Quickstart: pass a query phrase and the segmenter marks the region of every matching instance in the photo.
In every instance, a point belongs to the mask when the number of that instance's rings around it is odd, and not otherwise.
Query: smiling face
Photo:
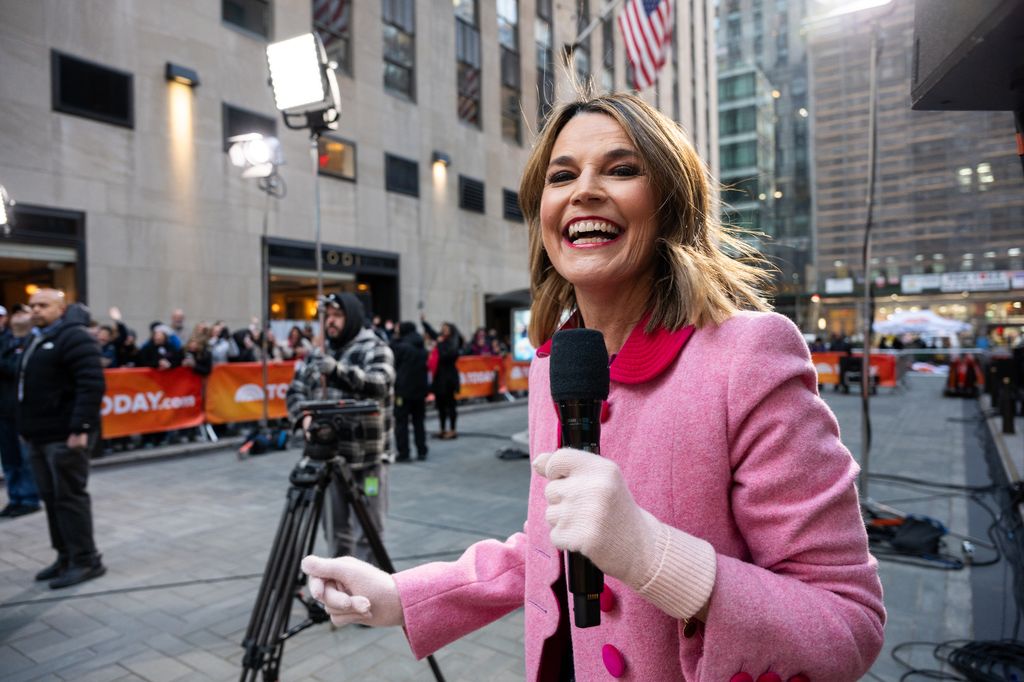
[[[628,285],[643,279],[653,270],[657,231],[656,213],[657,201],[638,152],[619,124],[609,116],[598,113],[581,113],[569,120],[560,132],[552,148],[540,204],[540,223],[544,247],[555,270],[578,289]]]

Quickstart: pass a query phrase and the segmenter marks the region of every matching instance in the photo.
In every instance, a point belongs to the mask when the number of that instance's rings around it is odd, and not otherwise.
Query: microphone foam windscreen
[[[602,332],[592,329],[570,329],[557,332],[553,335],[550,359],[550,382],[552,398],[556,401],[563,400],[606,400],[609,390],[609,359]]]

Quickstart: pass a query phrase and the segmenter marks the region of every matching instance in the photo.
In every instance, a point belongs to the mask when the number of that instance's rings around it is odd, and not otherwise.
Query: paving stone
[[[259,577],[268,556],[288,488],[288,475],[300,454],[295,450],[239,461],[230,449],[193,457],[95,469],[90,480],[98,543],[110,570],[105,577],[57,594],[32,580],[33,574],[52,560],[43,514],[0,523],[0,676],[6,682],[61,678],[69,680],[236,680],[241,670],[242,641],[260,585]],[[473,541],[485,537],[504,538],[523,529],[530,470],[527,460],[498,461],[494,451],[512,442],[469,434],[513,435],[526,427],[525,405],[459,415],[465,435],[454,441],[431,440],[430,461],[394,467],[384,540],[391,558],[402,568],[428,560],[413,557],[436,552],[451,560]],[[942,398],[940,383],[911,379],[903,394],[881,393],[872,400],[874,438],[871,471],[963,483],[967,456],[976,456],[962,420],[972,405]],[[942,573],[882,561],[880,568],[889,613],[885,650],[866,679],[896,680],[904,671],[888,654],[898,643],[924,637],[941,640],[970,636],[974,617],[1000,618],[1000,614],[972,614],[970,572]],[[281,678],[317,680],[434,680],[426,661],[415,661],[400,630],[338,629],[320,625],[298,634],[285,646]],[[523,611],[519,610],[439,651],[436,658],[449,682],[523,680]],[[837,414],[844,444],[859,457],[860,397],[824,392],[823,397]],[[906,510],[937,517],[959,530],[966,526],[967,502],[934,497],[907,503]],[[924,498],[926,494],[874,480],[869,483],[873,499]],[[912,653],[915,660],[934,668],[930,650]],[[16,607],[9,603],[57,598]],[[292,625],[304,617],[295,610]],[[324,551],[318,532],[317,551]]]

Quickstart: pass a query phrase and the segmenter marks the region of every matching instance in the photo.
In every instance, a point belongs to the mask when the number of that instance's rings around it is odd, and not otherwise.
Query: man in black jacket
[[[427,353],[422,336],[417,332],[414,323],[406,321],[399,325],[397,338],[391,341],[391,347],[395,357],[396,378],[395,389],[395,423],[396,445],[398,453],[396,461],[405,462],[410,461],[408,422],[411,416],[418,459],[426,460],[428,452],[424,422],[425,412],[425,399],[428,392],[427,377]]]
[[[46,511],[51,542],[58,555],[56,561],[36,575],[37,580],[48,580],[50,588],[59,589],[98,577],[106,571],[94,544],[90,498],[86,489],[89,469],[88,453],[99,433],[101,403],[105,388],[98,344],[85,329],[89,314],[82,309],[68,310],[63,291],[42,288],[30,297],[29,305],[38,333],[22,356],[19,373],[18,394],[19,401],[18,422],[20,432],[30,445],[32,464]]]

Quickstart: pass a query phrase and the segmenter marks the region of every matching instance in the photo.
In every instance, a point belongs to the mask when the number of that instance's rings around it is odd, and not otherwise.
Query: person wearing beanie
[[[395,373],[393,353],[385,341],[364,324],[365,314],[362,304],[354,294],[343,292],[326,295],[319,303],[324,313],[325,349],[315,350],[299,363],[285,396],[289,417],[294,424],[302,417],[302,403],[313,399],[336,400],[374,400],[380,405],[380,417],[362,417],[361,437],[355,442],[341,444],[343,448],[351,448],[361,454],[361,460],[349,463],[354,479],[366,494],[367,508],[382,539],[387,505],[389,466],[395,457],[392,450]],[[337,480],[327,489],[326,508],[323,518],[329,553],[335,557],[354,555],[365,561],[374,561],[372,549],[362,529],[356,521]],[[304,431],[309,427],[307,415],[302,424]]]

